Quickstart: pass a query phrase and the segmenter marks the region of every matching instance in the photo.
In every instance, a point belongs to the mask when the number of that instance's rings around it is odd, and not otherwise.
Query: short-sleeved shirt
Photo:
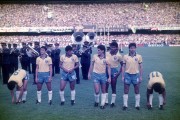
[[[77,56],[73,54],[72,55],[71,57],[67,57],[64,53],[60,58],[60,62],[63,62],[62,66],[68,70],[73,69],[75,65],[75,63],[79,62],[79,61]]]
[[[52,65],[52,59],[48,56],[44,59],[43,59],[40,57],[39,56],[36,60],[36,65],[40,66],[39,67],[39,71],[37,72],[49,72],[50,71],[49,66],[50,65]]]
[[[106,58],[108,62],[111,66],[111,68],[117,68],[119,65],[121,61],[122,63],[123,59],[122,55],[117,52],[115,55],[111,55],[110,52],[106,52]]]
[[[134,56],[133,57],[128,54],[126,54],[125,56],[124,54],[123,60],[123,64],[126,64],[125,72],[129,73],[130,74],[135,74],[139,73],[139,64],[143,63],[142,62],[142,56],[138,54],[137,54]]]
[[[15,81],[19,87],[22,87],[23,83],[23,79],[27,76],[26,71],[22,69],[19,69],[15,71],[11,76],[8,81],[8,83],[11,81]]]
[[[104,58],[100,59],[98,55],[99,54],[95,54],[92,59],[92,62],[94,62],[94,65],[93,72],[100,74],[102,73],[106,73],[106,66],[108,63],[106,59],[107,58]]]
[[[153,85],[153,84],[158,83],[160,83],[163,88],[165,88],[165,82],[161,73],[157,71],[154,71],[150,73],[149,76],[149,81],[147,87],[149,89],[151,89]]]

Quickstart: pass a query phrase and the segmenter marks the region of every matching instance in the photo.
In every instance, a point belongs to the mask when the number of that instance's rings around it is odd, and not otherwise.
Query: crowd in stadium
[[[68,26],[75,26],[83,24],[89,24],[96,25],[100,27],[108,26],[121,25],[126,25],[130,26],[134,25],[139,26],[149,25],[152,26],[159,25],[171,27],[172,26],[179,26],[179,17],[180,5],[175,2],[170,2],[166,3],[135,3],[137,4],[132,3],[124,4],[126,3],[117,4],[119,3],[113,4],[82,4],[78,5],[74,4],[49,4],[45,5],[31,4],[10,4],[12,5],[6,4],[0,4],[0,27],[37,27]]]
[[[180,45],[180,35],[176,34],[158,34],[160,35],[155,34],[151,35],[143,34],[132,34],[128,35],[110,35],[109,37],[107,36],[101,35],[103,36],[97,36],[95,41],[98,46],[100,44],[109,45],[109,41],[110,42],[113,40],[118,40],[116,41],[120,44],[128,45],[130,42],[134,42],[138,44],[158,44],[175,45]],[[39,36],[0,36],[0,40],[5,41],[8,43],[18,43],[25,42],[40,41],[41,45],[45,43],[51,44],[55,44],[57,41],[60,45],[60,47],[64,47],[68,45],[72,44],[71,35],[54,36],[48,35],[41,35]],[[22,44],[19,44],[19,48],[20,46]]]

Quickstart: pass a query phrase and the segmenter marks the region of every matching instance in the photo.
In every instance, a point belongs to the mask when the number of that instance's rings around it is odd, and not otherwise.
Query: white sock
[[[116,98],[116,94],[112,94],[111,104],[114,103],[115,103]]]
[[[102,93],[101,96],[101,106],[104,106],[105,104],[106,97],[106,93]]]
[[[153,94],[150,94],[149,97],[149,102],[152,108],[152,106]]]
[[[61,102],[64,102],[65,100],[64,95],[64,91],[59,91]]]
[[[48,95],[49,101],[52,100],[52,90],[50,91],[48,91]]]
[[[140,94],[135,94],[135,99],[136,103],[135,101],[135,107],[140,107]]]
[[[38,102],[41,102],[41,91],[37,91],[37,96]]]
[[[122,106],[128,107],[128,94],[124,94],[123,97],[123,101],[124,105]]]
[[[163,104],[163,98],[162,94],[159,94],[159,108],[161,104],[162,106]]]
[[[75,91],[76,90],[71,90],[71,100],[75,100],[75,93],[76,95]]]
[[[18,100],[20,93],[20,91],[16,91],[16,100]]]
[[[95,98],[95,102],[98,103],[99,103],[99,94],[94,94]]]
[[[22,97],[22,101],[26,101],[27,91],[24,91]]]
[[[108,103],[108,93],[106,93],[106,98],[105,103]]]

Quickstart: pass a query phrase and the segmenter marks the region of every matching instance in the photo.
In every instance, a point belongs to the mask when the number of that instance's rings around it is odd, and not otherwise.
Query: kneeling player
[[[152,109],[153,92],[153,90],[158,93],[159,93],[159,109],[163,110],[161,109],[163,109],[163,105],[165,105],[166,101],[166,97],[165,84],[162,74],[160,72],[154,71],[155,72],[151,72],[149,75],[149,80],[147,88],[147,105],[148,109]]]
[[[12,99],[12,103],[17,102],[15,103],[20,103],[22,101],[24,103],[26,102],[27,88],[28,76],[25,70],[21,69],[16,70],[14,73],[13,73],[9,79],[7,86],[8,88],[11,92]],[[14,93],[14,89],[17,84],[16,91],[16,102],[15,100]]]

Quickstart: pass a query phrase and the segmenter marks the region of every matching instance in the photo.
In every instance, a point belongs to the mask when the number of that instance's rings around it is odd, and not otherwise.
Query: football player
[[[159,109],[162,110],[164,105],[166,104],[166,93],[165,86],[165,82],[161,73],[157,71],[154,71],[150,73],[149,76],[149,81],[147,87],[147,105],[148,109],[152,109],[153,92],[154,91],[158,93],[159,93]]]
[[[11,91],[12,103],[20,103],[22,101],[24,103],[26,102],[27,88],[28,79],[29,79],[28,75],[26,71],[22,69],[19,69],[15,71],[11,76],[8,81],[8,82],[7,86],[10,91]],[[17,86],[16,89],[17,87],[16,92],[16,101],[15,99],[14,90],[15,86]]]

